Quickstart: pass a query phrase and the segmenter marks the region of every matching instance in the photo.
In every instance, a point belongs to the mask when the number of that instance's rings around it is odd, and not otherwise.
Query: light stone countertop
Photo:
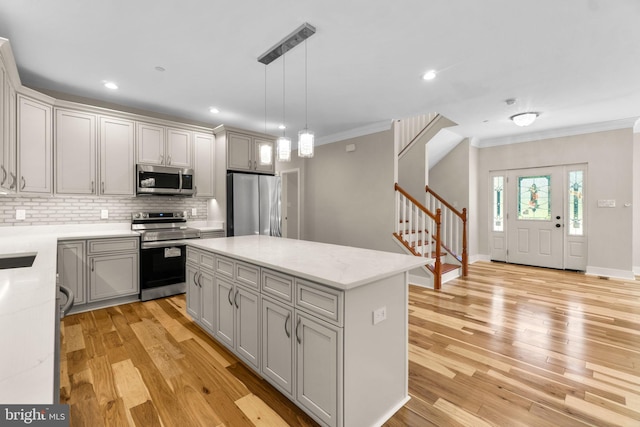
[[[209,239],[188,240],[186,245],[207,250],[247,262],[255,264],[342,290],[347,290],[406,271],[413,269],[425,264],[425,260],[415,256],[315,242],[258,235]]]
[[[139,236],[138,233],[132,232],[130,223],[107,223],[53,226],[22,226],[0,227],[0,254],[31,252],[38,252],[33,265],[29,268],[6,269],[0,270],[0,336],[2,340],[2,350],[0,350],[0,404],[51,404],[54,398],[54,371],[59,368],[54,366],[54,349],[55,331],[55,316],[57,292],[56,281],[57,240]]]

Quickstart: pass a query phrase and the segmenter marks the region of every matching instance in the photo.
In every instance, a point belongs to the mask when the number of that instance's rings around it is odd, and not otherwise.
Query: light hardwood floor
[[[496,263],[471,264],[469,277],[444,284],[440,292],[411,286],[409,325],[409,384],[411,399],[385,426],[640,426],[640,281],[605,280],[581,274]],[[61,402],[71,404],[72,426],[263,426],[310,426],[316,424],[192,323],[185,313],[183,295],[165,299],[131,304],[65,317],[62,327]]]

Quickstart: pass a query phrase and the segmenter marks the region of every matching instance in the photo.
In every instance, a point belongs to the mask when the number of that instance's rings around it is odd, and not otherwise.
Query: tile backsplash
[[[0,196],[0,226],[52,225],[74,223],[91,224],[89,223],[130,222],[132,212],[150,210],[187,211],[188,220],[207,220],[207,199],[195,198],[153,196],[146,197],[112,196],[90,197],[86,196],[33,196]],[[16,219],[16,210],[25,210],[25,220]],[[108,219],[101,219],[102,210],[108,210]],[[198,215],[192,216],[192,208],[196,208]]]

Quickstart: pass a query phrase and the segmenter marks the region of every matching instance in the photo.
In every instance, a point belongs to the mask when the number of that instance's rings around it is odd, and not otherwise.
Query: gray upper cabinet
[[[16,192],[18,183],[17,172],[16,109],[16,93],[6,69],[0,60],[0,189],[4,192]]]
[[[195,174],[195,181],[196,197],[206,197],[211,198],[215,197],[215,143],[213,135],[204,133],[193,132],[193,162]]]
[[[28,193],[52,193],[52,106],[23,95],[18,95],[18,131],[17,135],[18,143],[18,191]]]
[[[100,170],[99,193],[103,195],[134,195],[134,170],[135,162],[134,155],[135,129],[133,121],[103,116],[99,118],[100,124],[99,144],[100,148]]]
[[[256,172],[268,174],[275,174],[275,139],[268,135],[248,132],[237,129],[219,127],[213,130],[217,138],[220,138],[226,147],[227,164],[226,165],[227,170],[246,172]]]
[[[188,168],[192,167],[192,135],[191,131],[177,128],[169,128],[159,125],[139,122],[137,125],[137,162],[143,164],[170,166]]]
[[[71,110],[55,109],[55,189],[57,194],[96,194],[97,189],[96,184],[97,136],[96,125],[97,119],[95,115]]]

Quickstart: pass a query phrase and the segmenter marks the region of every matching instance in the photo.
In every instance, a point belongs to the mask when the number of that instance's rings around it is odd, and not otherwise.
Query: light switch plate
[[[26,210],[22,209],[17,209],[16,212],[16,220],[25,220],[26,218]]]
[[[197,216],[197,208],[192,208],[191,211],[192,216]]]
[[[108,211],[107,209],[102,209],[101,212],[101,219],[108,219],[109,216]]]

